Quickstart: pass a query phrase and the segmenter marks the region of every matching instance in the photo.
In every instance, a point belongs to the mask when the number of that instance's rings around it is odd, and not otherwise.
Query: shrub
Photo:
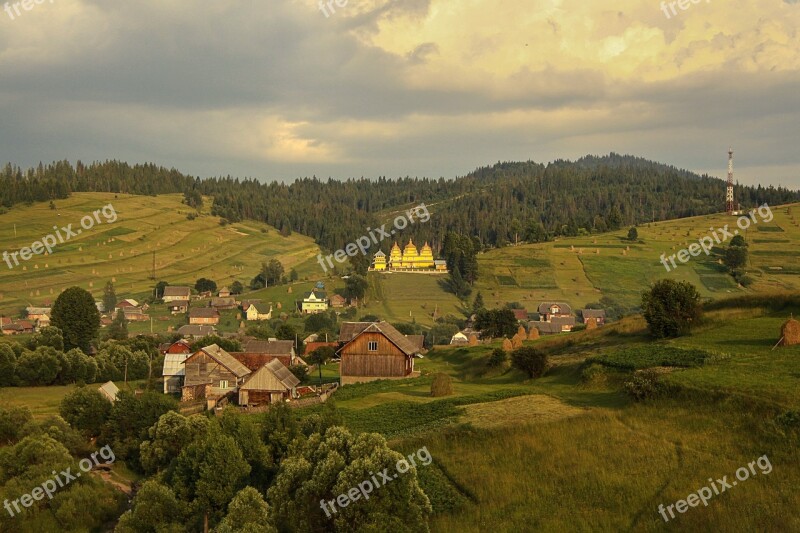
[[[431,396],[436,397],[448,396],[453,394],[452,381],[449,375],[442,373],[437,373],[434,377],[431,387]]]
[[[488,360],[487,365],[491,368],[497,368],[502,366],[507,363],[508,359],[507,353],[503,350],[498,348],[498,349],[493,350]]]
[[[676,337],[688,334],[701,315],[700,296],[695,286],[687,282],[678,282],[668,279],[664,279],[655,283],[650,289],[642,294],[642,308],[644,317],[648,324],[651,335],[657,338]]]
[[[306,382],[308,374],[308,369],[305,365],[296,364],[298,365],[293,365],[288,368],[290,372],[302,382]]]
[[[68,394],[62,399],[59,410],[61,417],[69,423],[73,428],[82,432],[89,437],[98,436],[110,414],[112,405],[96,388],[85,387],[76,389]]]
[[[582,382],[587,383],[593,383],[605,380],[607,373],[606,369],[603,365],[595,363],[591,363],[582,370],[581,374],[581,378]]]
[[[660,380],[658,372],[652,369],[638,370],[623,385],[624,391],[635,401],[643,401],[657,397],[662,392],[663,386]]]
[[[512,351],[511,356],[512,366],[526,373],[529,378],[539,378],[545,373],[548,367],[548,358],[546,354],[535,348],[531,347],[525,347]]]

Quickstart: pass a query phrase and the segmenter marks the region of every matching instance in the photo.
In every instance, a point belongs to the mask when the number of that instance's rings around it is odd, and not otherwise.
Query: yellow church
[[[375,254],[371,270],[378,271],[430,272],[447,273],[447,269],[446,262],[442,260],[435,260],[430,245],[426,242],[419,252],[411,239],[402,251],[396,241],[390,252],[388,260],[385,254],[381,250]]]

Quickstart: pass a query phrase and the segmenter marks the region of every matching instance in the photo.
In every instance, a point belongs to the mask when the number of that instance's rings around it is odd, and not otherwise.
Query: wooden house
[[[251,374],[239,388],[238,400],[239,406],[250,406],[283,402],[298,397],[297,386],[301,381],[289,371],[279,360],[275,359]]]
[[[346,299],[342,296],[335,293],[330,299],[330,306],[334,308],[341,308],[345,307],[346,303]]]
[[[606,316],[605,309],[584,309],[581,311],[582,319],[583,323],[586,323],[587,319],[594,318],[598,326],[604,325]]]
[[[229,297],[215,297],[211,299],[210,306],[217,309],[224,310],[235,309],[238,305],[235,298]]]
[[[540,321],[550,322],[553,317],[560,317],[564,318],[568,317],[572,317],[572,312],[571,308],[568,304],[561,302],[544,302],[538,306],[538,312],[540,316]]]
[[[218,293],[218,297],[223,298],[227,298],[231,296],[231,292],[229,288],[227,286],[222,288],[221,288]]]
[[[255,371],[274,360],[279,360],[284,366],[288,367],[300,363],[300,359],[296,357],[293,341],[287,340],[251,340],[245,344],[243,352],[234,352],[230,354],[251,370]]]
[[[185,338],[195,338],[195,339],[211,335],[217,335],[217,330],[213,326],[207,325],[185,325],[180,327],[177,331],[178,334]]]
[[[527,321],[528,319],[528,312],[527,310],[523,308],[524,309],[512,309],[512,311],[517,321]]]
[[[340,373],[342,385],[383,379],[401,379],[420,374],[414,371],[414,358],[422,356],[420,348],[384,320],[378,323],[372,322],[356,322],[344,323],[340,331],[340,341],[342,345],[337,352],[341,360]]]
[[[126,320],[130,322],[136,322],[145,321],[149,320],[149,316],[143,312],[142,308],[138,307],[124,307],[117,312],[122,311]]]
[[[26,310],[28,319],[34,321],[34,322],[41,319],[46,318],[49,320],[49,316],[51,313],[51,308],[47,307],[27,307]]]
[[[214,344],[203,348],[190,356],[184,361],[185,375],[184,384],[182,388],[182,401],[189,401],[203,399],[218,398],[236,390],[244,381],[251,371],[229,353],[222,349],[218,345]]]
[[[220,315],[217,309],[210,307],[198,307],[190,310],[189,315],[189,325],[218,325],[220,320]]]
[[[168,309],[173,315],[178,314],[184,314],[188,312],[189,306],[189,300],[175,300],[169,302],[166,304]]]
[[[162,300],[166,303],[179,300],[184,301],[189,301],[191,298],[191,288],[184,286],[168,286],[164,288]]]

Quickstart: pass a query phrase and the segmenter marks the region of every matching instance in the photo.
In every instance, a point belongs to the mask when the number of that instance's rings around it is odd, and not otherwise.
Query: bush
[[[451,377],[443,373],[437,373],[434,377],[431,387],[431,397],[438,397],[453,395],[452,382]]]
[[[664,279],[654,283],[650,290],[643,293],[642,298],[642,305],[643,315],[648,324],[651,335],[657,338],[676,337],[688,334],[701,315],[700,296],[695,286],[687,282],[678,282],[668,279]]]
[[[658,372],[652,369],[636,371],[623,385],[624,391],[635,401],[643,401],[657,397],[662,392],[663,388]]]
[[[82,432],[89,437],[98,436],[110,414],[112,405],[95,387],[83,387],[75,390],[66,395],[61,402],[59,410],[61,417],[69,423],[73,428]]]
[[[529,378],[539,378],[546,372],[549,363],[547,355],[536,348],[530,347],[524,347],[514,350],[511,355],[512,366],[527,374]]]
[[[305,365],[296,364],[298,365],[293,365],[288,368],[290,372],[302,382],[306,382],[308,374],[308,369]]]
[[[593,383],[605,380],[607,373],[606,369],[603,365],[595,363],[591,363],[582,370],[581,375],[581,381],[584,383]]]
[[[498,348],[493,351],[490,356],[487,363],[488,367],[493,368],[497,368],[501,367],[507,363],[508,359],[507,353],[503,350]]]
[[[32,416],[29,410],[24,407],[12,407],[7,409],[0,408],[0,445],[5,445],[12,444],[21,438],[23,426],[32,421]]]

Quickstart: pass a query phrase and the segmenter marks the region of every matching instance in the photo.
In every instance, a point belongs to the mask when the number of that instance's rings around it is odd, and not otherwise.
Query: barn
[[[278,359],[274,359],[249,376],[245,382],[239,389],[239,406],[251,406],[265,404],[273,404],[292,399],[298,396],[296,388],[300,382],[298,378],[287,369]]]
[[[341,360],[340,373],[342,385],[384,379],[400,379],[419,375],[414,369],[414,357],[421,357],[421,348],[388,323],[384,322],[351,322],[342,324],[339,341],[343,344],[337,352]]]
[[[203,348],[193,354],[184,361],[185,379],[182,389],[182,401],[189,401],[212,397],[219,397],[235,390],[251,372],[249,369],[218,345],[214,344]]]

